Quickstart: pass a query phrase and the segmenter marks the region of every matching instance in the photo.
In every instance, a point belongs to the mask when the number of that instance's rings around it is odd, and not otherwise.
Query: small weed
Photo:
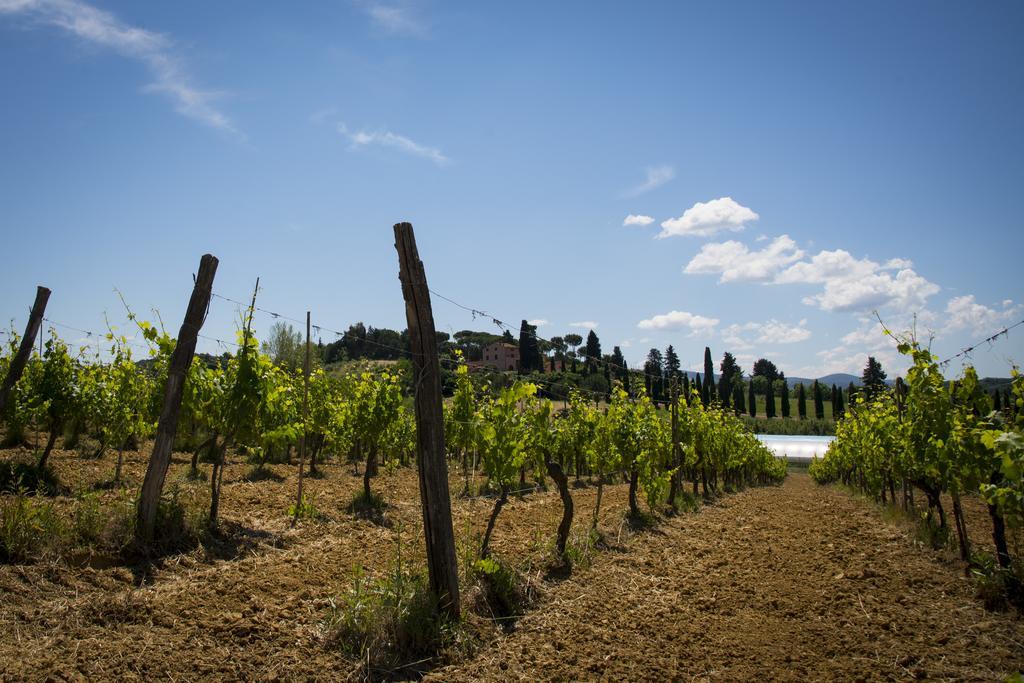
[[[527,592],[523,588],[519,575],[510,567],[492,557],[476,560],[474,564],[474,575],[480,582],[483,592],[484,599],[494,616],[499,619],[506,619],[517,616],[525,609],[529,601]],[[511,622],[505,622],[504,626],[511,626]]]
[[[926,516],[919,519],[915,531],[915,538],[918,542],[935,550],[939,550],[948,546],[950,542],[950,531],[949,527],[943,528],[934,521]]]
[[[589,567],[593,560],[593,556],[600,538],[600,533],[592,529],[585,532],[580,530],[570,535],[569,541],[566,546],[566,558],[571,566],[584,569]]]
[[[383,496],[375,492],[370,492],[368,497],[365,491],[360,490],[354,496],[346,510],[357,515],[365,515],[382,514],[387,507],[387,503]]]
[[[701,500],[699,496],[695,496],[691,492],[684,490],[680,490],[677,494],[674,507],[681,513],[694,513],[699,511],[701,506]]]
[[[263,464],[257,464],[249,469],[242,478],[244,481],[251,482],[267,481],[268,480],[278,482],[284,481],[285,477],[264,466]]]
[[[315,504],[315,497],[304,495],[297,507],[294,503],[289,506],[288,513],[289,517],[301,519],[309,519],[313,520],[318,519],[321,515]]]
[[[53,503],[28,496],[21,492],[0,501],[0,561],[13,563],[24,562],[39,556],[59,546],[66,533],[63,522],[55,511]]]
[[[59,489],[58,480],[55,472],[49,464],[40,469],[34,463],[5,461],[0,463],[0,492],[7,493],[37,493],[50,496],[56,495]]]
[[[999,567],[991,555],[983,553],[975,553],[971,559],[971,574],[975,582],[977,596],[983,601],[985,608],[991,611],[1004,611],[1012,606],[1020,611],[1024,611],[1024,571],[1013,566],[1007,569]]]
[[[365,663],[364,675],[369,679],[372,674],[403,678],[417,677],[436,659],[443,648],[452,642],[456,634],[454,625],[446,623],[438,614],[437,603],[423,574],[409,572],[402,563],[401,536],[399,532],[395,565],[389,573],[377,579],[368,578],[361,566],[355,569],[352,585],[344,595],[330,601],[330,613],[326,621],[329,642],[335,644],[347,655]]]

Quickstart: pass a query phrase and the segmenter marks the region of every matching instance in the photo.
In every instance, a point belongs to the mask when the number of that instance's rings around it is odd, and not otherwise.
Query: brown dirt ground
[[[537,601],[508,634],[482,628],[480,645],[430,675],[440,680],[573,679],[681,680],[685,679],[870,680],[920,678],[996,680],[1024,665],[1024,630],[1019,616],[986,612],[959,568],[947,556],[918,548],[903,528],[884,522],[876,506],[835,489],[816,487],[805,474],[792,474],[783,486],[749,490],[725,498],[695,514],[660,519],[655,529],[632,534],[623,523],[625,486],[606,486],[601,527],[613,548],[596,554],[591,565],[564,580],[542,579],[561,505],[554,491],[512,499],[500,516],[493,542],[494,554],[516,565],[540,589]],[[280,480],[245,481],[248,466],[237,462],[226,470],[222,509],[231,537],[218,547],[169,556],[150,568],[111,566],[101,558],[73,566],[57,560],[0,568],[0,680],[166,679],[341,680],[360,677],[360,665],[325,644],[324,624],[331,598],[344,594],[358,565],[371,574],[387,571],[394,561],[399,534],[408,561],[423,564],[416,477],[409,469],[374,479],[374,487],[387,495],[389,527],[354,518],[344,509],[362,482],[345,465],[327,465],[325,477],[307,482],[325,519],[289,529],[286,512],[295,492],[295,467],[270,466]],[[107,480],[113,472],[113,456],[97,462],[60,450],[52,457],[63,481],[76,490]],[[455,532],[461,548],[471,549],[474,535],[482,532],[491,500],[454,498]],[[185,456],[177,456],[168,479],[201,498],[207,484],[184,484]],[[573,490],[580,529],[593,507],[595,488]],[[148,452],[127,454],[127,480],[137,488]],[[453,471],[452,489],[462,485]]]

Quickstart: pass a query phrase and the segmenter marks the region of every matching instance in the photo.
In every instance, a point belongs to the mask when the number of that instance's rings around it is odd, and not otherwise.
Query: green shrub
[[[566,558],[572,567],[586,568],[590,566],[600,535],[596,529],[589,529],[585,531],[580,530],[570,535],[569,541],[566,546]]]
[[[312,496],[303,495],[297,507],[294,503],[289,506],[288,513],[289,517],[301,519],[318,519],[321,515],[315,504],[315,498]]]
[[[387,505],[385,498],[381,494],[371,491],[369,497],[366,496],[366,492],[360,489],[354,496],[346,510],[354,514],[372,515],[381,513],[386,509]]]
[[[521,588],[518,574],[512,569],[492,557],[476,560],[474,564],[474,574],[480,582],[484,592],[484,596],[491,609],[497,617],[504,618],[518,615],[526,605],[527,600]]]
[[[352,586],[345,595],[331,601],[327,622],[328,640],[339,647],[346,655],[366,663],[368,676],[373,670],[385,670],[392,674],[425,662],[435,657],[446,641],[449,630],[437,614],[437,604],[425,578],[419,574],[411,574],[399,565],[394,571],[376,580],[368,578],[360,567],[356,569]]]
[[[0,500],[0,561],[7,563],[20,563],[34,559],[61,545],[66,532],[64,526],[51,501],[42,500],[19,493]]]
[[[53,468],[47,464],[40,470],[34,463],[5,461],[0,463],[0,493],[37,493],[52,496],[57,494],[59,488],[57,476]]]
[[[1024,570],[1020,569],[1019,563],[1008,568],[999,567],[991,555],[984,553],[974,553],[971,559],[971,574],[975,584],[977,595],[983,602],[986,608],[992,611],[1002,611],[1012,606],[1020,611],[1024,611]]]

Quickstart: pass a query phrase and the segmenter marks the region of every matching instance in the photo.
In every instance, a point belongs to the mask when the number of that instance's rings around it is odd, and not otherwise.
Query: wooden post
[[[40,329],[45,310],[51,290],[45,287],[38,286],[36,295],[25,331],[20,343],[18,351],[12,359],[6,376],[0,390],[0,416],[2,416],[10,393],[20,378],[33,349],[35,339]]]
[[[301,512],[303,492],[304,463],[306,454],[308,435],[308,407],[310,364],[310,312],[307,310],[306,323],[306,344],[303,371],[304,375],[303,408],[303,432],[300,444],[300,459],[298,477],[298,488],[295,511],[292,521],[292,528],[297,522]]]
[[[186,313],[177,338],[176,344],[169,361],[168,376],[164,394],[164,400],[152,451],[142,487],[137,511],[136,540],[143,545],[152,540],[159,502],[171,456],[186,376],[194,354],[198,333],[205,319],[212,292],[212,286],[219,260],[208,253],[202,257]]]
[[[450,618],[458,620],[460,612],[458,577],[445,452],[444,428],[440,370],[435,329],[428,286],[423,265],[419,258],[412,225],[408,223],[394,224],[395,244],[399,258],[401,284],[404,299],[411,347],[417,428],[417,462],[430,585],[438,599],[440,610]]]

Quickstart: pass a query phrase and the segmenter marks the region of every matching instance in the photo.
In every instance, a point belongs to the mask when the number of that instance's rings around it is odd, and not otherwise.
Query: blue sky
[[[736,353],[745,369],[767,355],[792,377],[861,370],[869,352],[895,372],[900,362],[872,319],[873,310],[901,330],[917,316],[918,331],[942,358],[1024,317],[1019,261],[1024,245],[1019,193],[1024,177],[1024,6],[1019,3],[476,3],[341,1],[319,4],[0,0],[0,226],[8,258],[0,277],[0,316],[21,328],[36,283],[53,288],[49,318],[81,329],[104,330],[104,312],[118,326],[124,317],[115,286],[142,315],[156,308],[172,330],[180,323],[198,258],[207,251],[221,258],[215,291],[242,300],[260,276],[262,307],[339,330],[356,321],[401,329],[404,320],[391,225],[412,221],[433,289],[510,322],[537,320],[545,337],[595,326],[606,350],[619,343],[631,363],[641,363],[649,347],[675,344],[686,366],[701,367],[704,346]],[[1003,376],[1024,357],[1024,326],[973,356],[982,374]],[[216,301],[203,333],[230,340],[237,316],[235,306]],[[434,301],[439,329],[487,328],[460,309]],[[274,321],[260,315],[258,331]]]

